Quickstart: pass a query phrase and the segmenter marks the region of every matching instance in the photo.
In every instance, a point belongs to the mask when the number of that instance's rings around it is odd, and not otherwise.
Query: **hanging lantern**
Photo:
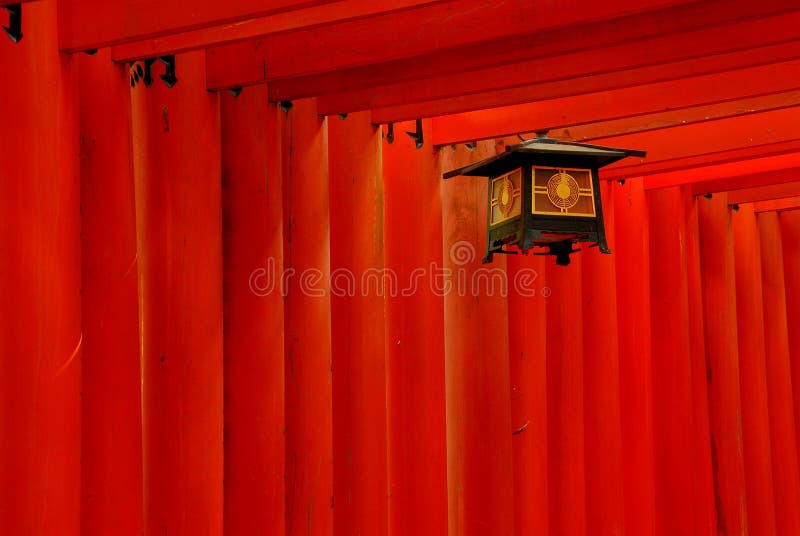
[[[482,262],[491,262],[495,253],[517,253],[540,247],[547,250],[537,254],[555,255],[557,264],[568,265],[570,261],[569,255],[579,250],[573,248],[575,243],[586,242],[598,246],[601,252],[610,254],[605,235],[598,175],[598,169],[628,156],[644,157],[646,152],[559,141],[545,135],[518,145],[506,147],[505,153],[491,157],[480,162],[445,173],[444,179],[462,175],[488,177],[488,219],[486,255]]]

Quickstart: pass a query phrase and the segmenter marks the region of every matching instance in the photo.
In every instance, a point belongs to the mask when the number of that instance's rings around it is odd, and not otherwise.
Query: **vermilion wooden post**
[[[384,226],[386,267],[397,273],[401,292],[387,300],[386,319],[388,483],[389,487],[389,533],[394,536],[414,534],[444,534],[448,532],[445,415],[444,324],[444,298],[438,290],[443,256],[441,182],[438,154],[428,144],[418,150],[403,133],[414,129],[414,123],[394,124],[395,139],[393,145],[383,140]],[[423,121],[423,132],[430,132],[430,121]]]
[[[136,202],[142,358],[142,382],[144,504],[145,534],[193,534],[218,535],[222,533],[223,490],[222,273],[219,99],[205,90],[204,54],[192,53],[175,57],[179,83],[170,90],[157,78],[150,89],[140,83],[132,92],[133,147]]]
[[[650,285],[653,400],[653,415],[655,486],[655,526],[657,535],[691,534],[694,529],[693,504],[693,475],[686,469],[693,466],[692,407],[692,373],[688,319],[689,309],[687,292],[685,222],[683,195],[679,188],[648,191],[649,217]]]
[[[82,296],[83,361],[82,366],[82,452],[81,521],[82,533],[88,535],[140,535],[142,531],[142,489],[141,392],[136,237],[133,173],[131,155],[129,74],[124,66],[111,63],[109,49],[103,49],[95,56],[82,55],[77,58],[80,77],[81,196],[83,273]]]
[[[711,433],[715,487],[717,498],[718,529],[738,534],[746,532],[747,527],[741,416],[736,313],[737,309],[736,298],[733,238],[727,199],[724,193],[698,201],[698,211],[700,238],[700,258],[703,290],[704,324],[706,354],[705,359],[708,371],[709,420]]]
[[[783,264],[780,229],[777,212],[759,213],[757,217],[760,244],[767,379],[771,436],[776,524],[778,534],[800,534],[800,477],[798,467],[792,381],[790,360]]]
[[[550,529],[553,534],[576,535],[585,534],[587,530],[586,513],[586,488],[584,426],[584,365],[583,361],[584,343],[583,337],[582,256],[578,254],[571,257],[571,264],[566,267],[556,265],[553,257],[547,257],[545,282],[551,293],[547,305],[547,377],[549,520]]]
[[[581,280],[583,346],[583,369],[586,493],[586,524],[592,534],[613,535],[625,533],[621,449],[619,348],[618,343],[618,318],[615,264],[614,255],[604,255],[596,248],[586,248],[582,253],[582,276]],[[613,252],[616,244],[612,183],[605,181],[601,183],[604,219],[608,238]]]
[[[385,535],[388,529],[387,508],[386,365],[385,360],[384,294],[397,294],[399,283],[394,274],[384,270],[383,182],[381,172],[381,138],[379,130],[372,124],[368,112],[349,115],[345,120],[329,119],[330,213],[331,220],[332,326],[334,498],[334,530],[336,534],[358,534]],[[356,285],[348,288],[348,281]]]
[[[614,227],[615,239],[613,252],[616,268],[617,317],[619,355],[620,395],[622,443],[622,469],[626,534],[648,536],[655,532],[654,510],[653,421],[652,379],[650,333],[650,277],[648,215],[642,179],[631,179],[622,184],[614,183]]]
[[[736,290],[741,393],[743,442],[747,495],[747,508],[748,528],[752,534],[776,534],[773,479],[765,354],[764,319],[762,295],[760,247],[755,213],[751,204],[744,204],[731,218],[735,252]]]
[[[704,327],[703,293],[701,267],[699,220],[696,205],[697,201],[687,188],[683,188],[683,195],[686,226],[687,284],[689,311],[689,337],[692,357],[691,362],[693,406],[693,495],[695,535],[713,535],[717,533],[717,512],[712,459],[709,417],[708,389]]]
[[[782,249],[784,264],[784,277],[787,317],[787,326],[800,326],[800,247],[800,210],[778,212],[781,230]],[[795,418],[795,430],[798,437],[797,445],[800,450],[800,406],[800,365],[800,329],[790,329],[788,334],[791,362]]]
[[[12,535],[43,534],[77,536],[80,532],[81,488],[81,335],[80,184],[78,158],[79,141],[75,71],[72,59],[58,54],[55,1],[43,1],[25,5],[25,39],[15,46],[4,34],[0,40],[0,99],[3,111],[3,126],[0,135],[0,375],[0,533]]]
[[[260,534],[283,535],[285,528],[285,503],[284,336],[284,309],[281,281],[283,269],[283,230],[280,111],[276,104],[268,104],[265,86],[248,87],[237,99],[227,93],[220,95],[223,222],[224,371],[224,525],[226,534]]]
[[[481,266],[481,250],[485,244],[487,180],[482,178],[458,177],[442,183],[442,209],[444,244],[444,268],[451,270],[450,287],[444,294],[445,330],[445,361],[447,408],[447,468],[450,535],[483,535],[489,526],[495,534],[513,534],[514,512],[508,343],[508,312],[505,293],[505,258],[497,255],[491,265]],[[443,149],[441,159],[442,170],[454,169],[496,153],[494,144],[486,141],[473,153],[460,146],[456,152]]]
[[[284,117],[282,154],[284,225],[284,264],[286,271],[285,332],[286,432],[286,534],[330,535],[333,529],[332,446],[331,327],[331,308],[329,286],[330,264],[329,187],[328,174],[327,121],[317,117],[315,100],[296,101]]]
[[[507,269],[509,285],[508,306],[508,325],[511,395],[512,445],[514,488],[514,526],[516,534],[548,534],[548,498],[547,411],[546,310],[547,295],[550,289],[544,286],[544,257],[514,255],[507,258]]]

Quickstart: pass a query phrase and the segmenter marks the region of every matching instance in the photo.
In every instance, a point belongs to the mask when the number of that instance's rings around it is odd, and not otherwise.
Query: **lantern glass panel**
[[[521,214],[522,169],[520,168],[500,176],[491,180],[490,186],[491,190],[491,204],[490,225],[495,225],[517,217]]]
[[[533,194],[532,213],[551,216],[581,216],[596,217],[592,171],[588,169],[545,167],[541,166],[532,166],[532,190]]]

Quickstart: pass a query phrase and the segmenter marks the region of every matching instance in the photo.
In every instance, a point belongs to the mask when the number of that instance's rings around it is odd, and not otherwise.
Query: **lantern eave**
[[[516,145],[507,146],[505,152],[461,168],[444,173],[443,178],[447,179],[457,176],[478,176],[489,177],[501,174],[523,163],[533,163],[538,159],[564,159],[568,161],[580,161],[585,167],[596,169],[606,166],[630,156],[644,158],[647,153],[643,151],[615,148],[572,142],[566,142],[548,138],[539,138]]]

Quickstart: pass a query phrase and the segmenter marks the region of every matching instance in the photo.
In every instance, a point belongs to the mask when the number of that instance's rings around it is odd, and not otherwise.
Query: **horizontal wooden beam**
[[[189,3],[179,0],[58,0],[59,23],[59,44],[62,51],[73,52],[104,47],[244,20],[331,3],[334,0],[193,0]]]
[[[760,186],[728,192],[727,199],[729,205],[749,203],[775,200],[793,197],[800,197],[800,180],[794,182],[782,183],[768,183]],[[796,178],[800,179],[800,169],[795,168],[794,173]],[[772,178],[763,173],[762,178],[766,181],[770,181]]]
[[[119,62],[127,62],[145,58],[163,56],[264,37],[277,34],[366,18],[384,14],[392,14],[407,9],[441,3],[446,0],[385,0],[379,3],[372,0],[341,0],[322,5],[295,10],[255,19],[160,37],[112,47],[112,60]]]
[[[552,99],[569,96],[615,90],[658,82],[786,61],[800,58],[800,40],[779,44],[681,61],[575,78],[527,85],[504,89],[394,106],[374,108],[372,112],[374,124],[385,123],[394,118],[422,117],[426,118]]]
[[[525,104],[440,117],[433,120],[431,140],[434,146],[496,138],[519,133],[560,130],[554,137],[576,139],[570,127],[581,126],[586,137],[601,137],[666,127],[796,105],[800,100],[800,60],[756,67],[707,75]],[[373,121],[378,124],[401,121],[400,118],[373,113]]]
[[[433,100],[536,84],[559,82],[569,87],[572,79],[603,74],[619,77],[627,70],[651,66],[661,66],[661,81],[686,76],[686,72],[671,68],[670,63],[696,59],[703,60],[712,55],[728,53],[797,40],[798,34],[796,29],[800,23],[800,11],[789,14],[707,28],[701,30],[644,39],[640,41],[605,47],[589,47],[582,51],[495,67],[394,84],[373,86],[366,84],[359,89],[323,96],[318,100],[319,113],[325,115]],[[279,91],[279,82],[270,84],[270,98],[276,100],[291,99],[292,94]],[[315,91],[311,86],[304,92]]]
[[[644,181],[645,190],[685,185],[690,185],[693,195],[700,195],[719,192],[732,192],[736,190],[758,188],[766,185],[790,183],[800,180],[800,152],[756,158],[739,162],[701,166],[692,169],[647,176]]]
[[[753,203],[755,213],[778,211],[796,210],[800,209],[800,197],[793,197],[778,200],[766,201]]]
[[[796,126],[800,121],[800,106],[784,109],[664,129],[593,140],[597,144],[647,150],[647,159],[628,158],[601,171],[601,176],[608,179],[620,179],[689,169],[694,167],[790,153],[800,151],[800,133]]]
[[[557,3],[522,0],[487,1],[481,0],[461,0],[386,17],[379,17],[215,48],[208,50],[209,89],[221,89],[246,83],[280,80],[272,99],[296,98],[362,87],[365,82],[382,84],[450,73],[582,49],[604,43],[619,43],[647,35],[667,32],[676,27],[702,28],[704,20],[734,20],[741,0],[732,0],[733,7],[725,10],[695,9],[690,17],[666,17],[664,9],[651,14],[642,11],[688,3],[684,1],[650,1],[633,4],[628,0],[615,0],[593,6],[582,0]],[[754,9],[752,1],[748,7],[741,7],[741,13],[764,13],[762,6]],[[229,73],[226,66],[232,61],[247,67]],[[237,78],[241,70],[248,74],[242,79]],[[570,4],[582,5],[570,10]]]

